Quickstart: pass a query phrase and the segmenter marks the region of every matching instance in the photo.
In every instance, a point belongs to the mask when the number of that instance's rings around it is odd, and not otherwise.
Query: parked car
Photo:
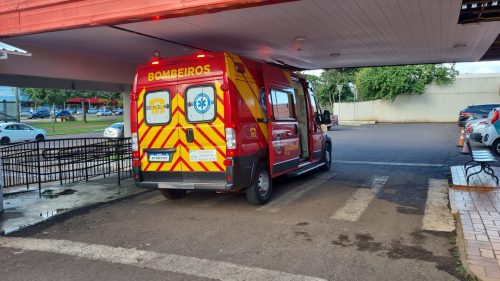
[[[486,132],[483,137],[482,141],[485,145],[489,146],[496,155],[500,156],[500,123],[499,119],[500,115],[500,107],[496,107],[498,108],[493,109],[488,116],[488,121],[486,125]]]
[[[42,110],[38,110],[34,113],[29,116],[29,119],[46,118],[50,117],[49,111],[45,109],[40,109]]]
[[[488,123],[488,119],[486,118],[482,118],[480,119],[474,119],[467,122],[465,126],[465,134],[469,136],[471,140],[478,142],[482,142],[483,135],[486,133],[486,124]]]
[[[46,139],[46,133],[44,130],[31,127],[31,126],[21,123],[0,123],[0,145],[6,145],[14,142],[29,141],[39,140],[40,141]]]
[[[124,136],[124,124],[122,121],[121,123],[117,123],[113,124],[105,129],[103,135],[104,137],[113,138],[123,138]]]
[[[111,116],[113,114],[111,110],[107,109],[102,109],[104,110],[100,110],[95,114],[98,116]]]
[[[76,112],[77,115],[79,115],[83,113],[84,112],[80,109],[77,109]]]
[[[71,116],[72,114],[67,110],[63,110],[58,112],[57,112],[55,116],[56,117],[60,118],[61,117]]]
[[[124,111],[122,110],[124,109],[118,108],[114,110],[113,113],[115,115],[123,115]]]
[[[472,105],[467,107],[461,111],[459,112],[458,125],[460,127],[464,127],[467,122],[468,121],[472,119],[485,118],[487,118],[489,113],[495,108],[500,106],[500,104],[481,104],[479,105]]]
[[[30,111],[26,110],[27,111],[21,111],[20,114],[21,117],[29,117],[27,118],[31,117],[32,113]]]
[[[88,109],[87,113],[90,114],[97,114],[98,113],[97,109],[91,108],[89,109]]]

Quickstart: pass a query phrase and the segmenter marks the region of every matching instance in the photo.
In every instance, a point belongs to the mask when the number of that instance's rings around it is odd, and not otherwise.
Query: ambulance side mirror
[[[314,115],[314,120],[316,124],[320,124],[324,123],[322,121],[322,117],[319,113],[315,112]]]
[[[324,110],[322,117],[323,124],[330,124],[331,122],[330,112],[328,110]]]

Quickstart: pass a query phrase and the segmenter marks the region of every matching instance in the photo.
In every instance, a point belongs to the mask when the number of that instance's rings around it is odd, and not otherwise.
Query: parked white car
[[[105,129],[103,135],[104,137],[113,138],[123,138],[124,136],[124,123],[120,122],[121,123],[117,123],[113,124]]]
[[[43,140],[47,137],[45,130],[34,128],[28,125],[21,123],[0,123],[0,145],[6,145],[10,143],[26,141]]]
[[[497,107],[490,112],[488,116],[488,121],[486,125],[486,131],[483,137],[483,143],[490,147],[495,154],[500,156],[500,120],[499,122],[500,114],[500,107]]]
[[[483,135],[487,132],[486,131],[488,120],[487,118],[482,118],[478,119],[474,119],[467,122],[465,126],[465,133],[469,136],[471,140],[478,142],[482,142]]]
[[[103,109],[105,110],[100,110],[95,114],[98,116],[111,116],[113,114],[111,110],[107,109]]]

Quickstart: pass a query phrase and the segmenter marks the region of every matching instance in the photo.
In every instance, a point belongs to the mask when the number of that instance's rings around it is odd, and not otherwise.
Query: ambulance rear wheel
[[[186,192],[187,192],[186,190],[178,189],[159,189],[162,195],[166,198],[172,200],[179,199],[185,196]]]
[[[326,143],[324,152],[323,157],[324,164],[325,165],[321,166],[321,170],[325,171],[329,171],[331,168],[331,145],[330,143]]]
[[[258,167],[256,175],[254,181],[246,190],[246,196],[249,203],[256,205],[260,205],[264,204],[268,202],[271,196],[272,192],[272,180],[270,175],[268,166],[265,162],[261,162]]]

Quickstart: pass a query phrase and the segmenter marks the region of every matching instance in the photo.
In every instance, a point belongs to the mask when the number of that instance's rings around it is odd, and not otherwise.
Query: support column
[[[124,116],[124,136],[126,137],[130,137],[131,135],[130,113],[130,93],[128,92],[129,93],[124,93],[122,94],[123,98],[123,107],[124,113],[123,118]]]

